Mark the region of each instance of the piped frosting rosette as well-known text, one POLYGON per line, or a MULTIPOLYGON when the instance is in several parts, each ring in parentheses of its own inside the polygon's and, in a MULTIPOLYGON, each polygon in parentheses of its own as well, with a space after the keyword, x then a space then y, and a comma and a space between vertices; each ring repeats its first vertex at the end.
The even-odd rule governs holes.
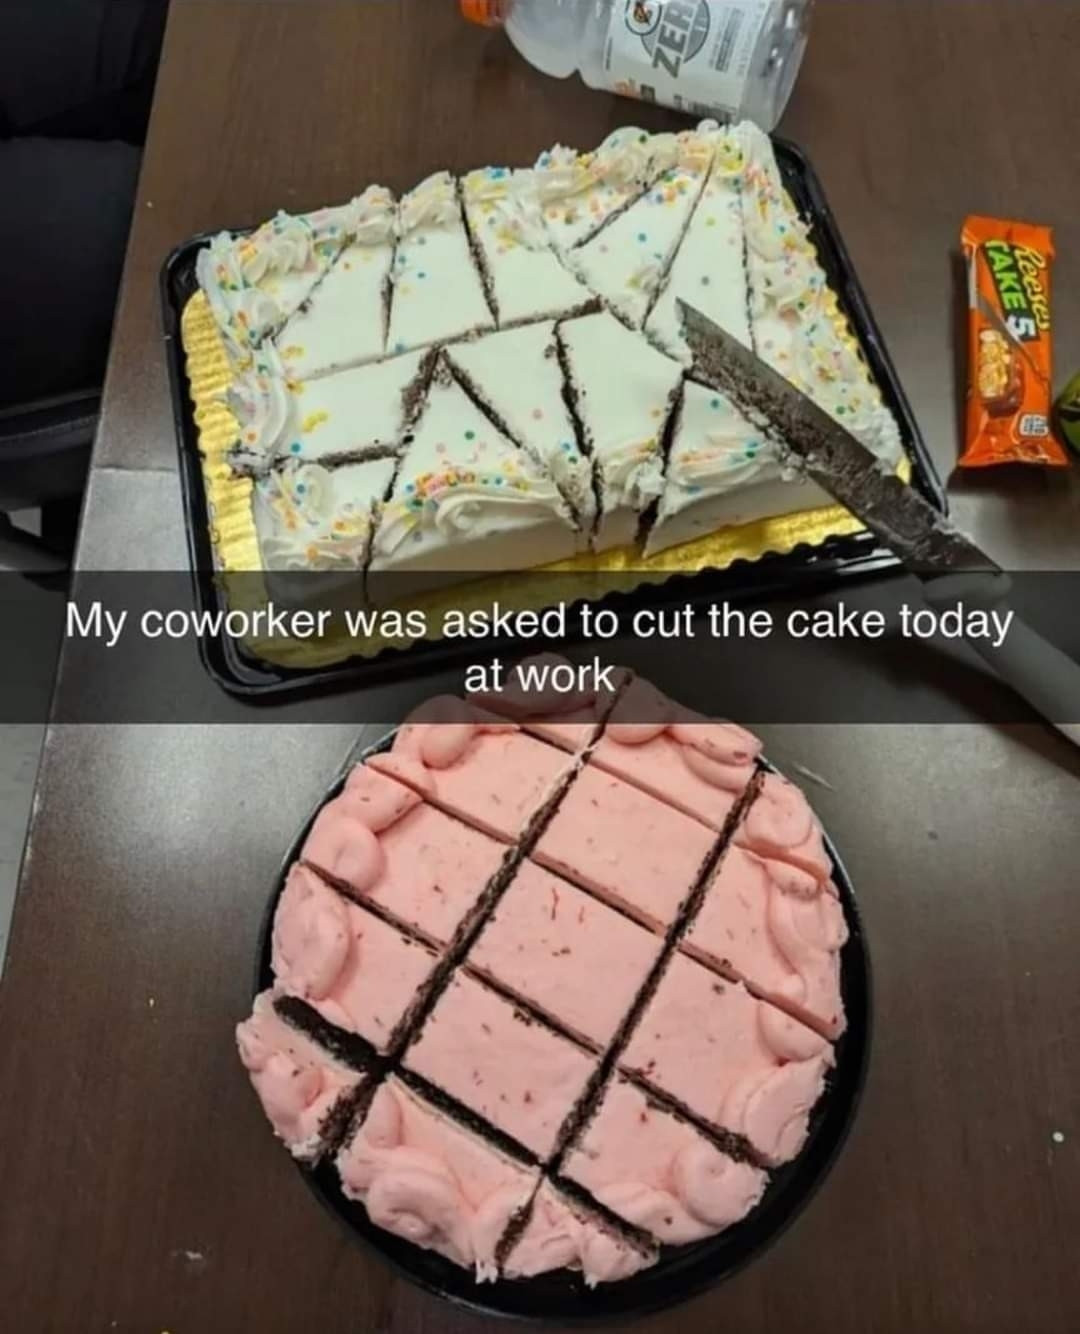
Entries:
POLYGON ((295 423, 295 383, 288 377, 276 347, 268 342, 252 354, 245 368, 234 376, 225 394, 225 401, 237 421, 238 435, 229 457, 234 469, 249 474, 261 474, 285 448, 295 423))
POLYGON ((845 426, 883 461, 898 463, 901 447, 897 425, 884 403, 850 337, 840 334, 837 309, 805 224, 789 201, 768 137, 749 122, 739 127, 748 147, 744 175, 743 206, 751 316, 756 352, 845 426))
POLYGON ((336 497, 331 474, 319 464, 287 465, 271 471, 255 484, 254 501, 263 557, 267 570, 343 570, 363 568, 373 527, 371 505, 336 497))
POLYGON ((278 214, 249 235, 235 236, 225 231, 216 236, 197 256, 196 275, 230 351, 241 361, 302 304, 344 245, 355 236, 360 221, 369 227, 378 202, 368 193, 349 203, 303 215, 278 214))
POLYGON ((605 450, 600 460, 605 496, 605 506, 609 510, 622 506, 627 506, 640 512, 664 491, 664 479, 658 443, 654 436, 643 440, 628 441, 624 444, 605 450))
POLYGON ((595 1190, 596 1198, 621 1217, 669 1244, 686 1243, 710 1236, 745 1217, 762 1196, 766 1185, 766 1176, 760 1169, 720 1154, 713 1146, 702 1141, 685 1145, 673 1159, 668 1190, 636 1181, 616 1182, 595 1190))

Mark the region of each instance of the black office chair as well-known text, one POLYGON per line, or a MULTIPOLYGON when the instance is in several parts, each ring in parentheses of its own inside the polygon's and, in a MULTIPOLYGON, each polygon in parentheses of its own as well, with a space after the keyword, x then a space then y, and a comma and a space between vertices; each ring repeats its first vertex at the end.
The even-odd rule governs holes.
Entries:
POLYGON ((0 323, 0 564, 39 569, 66 565, 74 548, 81 498, 96 428, 106 357, 168 0, 132 0, 120 6, 104 0, 11 0, 0 6, 0 236, 0 290, 4 294, 5 317, 0 323), (30 534, 9 517, 19 510, 40 510, 40 534, 30 534))

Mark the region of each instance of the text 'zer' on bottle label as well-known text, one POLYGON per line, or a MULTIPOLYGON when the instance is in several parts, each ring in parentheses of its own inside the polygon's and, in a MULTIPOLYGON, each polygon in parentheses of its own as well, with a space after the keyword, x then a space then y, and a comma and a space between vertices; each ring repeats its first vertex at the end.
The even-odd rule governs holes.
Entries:
POLYGON ((732 118, 739 114, 753 56, 770 9, 769 0, 742 0, 741 4, 720 0, 615 0, 604 50, 605 83, 614 92, 675 107, 693 114, 711 114, 732 118))

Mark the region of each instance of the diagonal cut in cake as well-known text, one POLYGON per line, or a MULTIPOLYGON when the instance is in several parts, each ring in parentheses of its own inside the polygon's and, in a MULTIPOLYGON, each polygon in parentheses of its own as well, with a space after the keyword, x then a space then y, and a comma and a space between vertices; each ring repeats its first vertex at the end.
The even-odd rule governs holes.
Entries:
POLYGON ((520 323, 577 313, 594 303, 593 295, 557 257, 543 220, 539 198, 530 187, 530 175, 503 167, 490 167, 470 172, 461 180, 465 217, 492 310, 500 329, 520 323))
POLYGON ((645 512, 663 491, 663 433, 681 386, 681 368, 627 328, 608 311, 559 324, 559 337, 563 348, 571 402, 580 425, 585 446, 593 460, 599 514, 593 538, 593 548, 598 551, 634 543, 645 512))
POLYGON ((597 1210, 548 1180, 542 1180, 530 1206, 527 1219, 511 1241, 501 1267, 507 1278, 528 1278, 560 1269, 579 1271, 588 1287, 624 1279, 656 1263, 659 1255, 656 1246, 644 1238, 615 1227, 597 1210))
POLYGON ((758 857, 734 845, 728 848, 709 882, 704 897, 681 945, 687 953, 746 985, 754 993, 787 1010, 831 1040, 837 1040, 846 1025, 840 987, 840 952, 849 935, 835 886, 786 863, 758 857))
POLYGON ((386 351, 390 273, 394 256, 397 213, 394 197, 389 191, 378 185, 369 187, 354 203, 349 240, 336 256, 323 279, 301 307, 286 321, 277 338, 283 360, 293 375, 302 378, 381 358, 386 351))
POLYGON ((448 574, 466 575, 566 559, 582 547, 584 539, 553 478, 525 451, 516 447, 477 407, 443 365, 436 369, 424 408, 399 464, 392 493, 381 512, 369 569, 369 590, 379 590, 378 600, 445 580, 448 574), (384 578, 391 572, 420 576, 405 583, 384 578))
POLYGON ((317 462, 329 466, 401 450, 404 437, 422 407, 434 361, 420 352, 306 381, 285 374, 278 352, 269 344, 256 353, 251 368, 236 377, 227 397, 240 431, 230 459, 235 469, 260 475, 281 461, 317 462))
POLYGON ((435 953, 356 903, 339 895, 307 868, 296 864, 290 871, 275 914, 272 935, 272 965, 277 991, 306 1003, 320 1017, 345 1033, 358 1035, 379 1053, 388 1051, 428 987, 436 961, 435 953))
POLYGON ((531 857, 658 932, 670 925, 702 874, 717 839, 713 830, 619 778, 587 764, 576 778, 531 852, 531 857))
POLYGON ((721 832, 755 774, 762 743, 755 736, 734 724, 710 720, 676 704, 639 677, 630 684, 615 706, 601 736, 589 756, 589 763, 625 780, 721 832))
POLYGON ((734 834, 735 843, 760 856, 784 862, 802 870, 819 882, 828 882, 832 873, 832 862, 825 847, 820 823, 800 789, 778 774, 767 772, 753 801, 734 834))
POLYGON ((701 128, 676 135, 674 164, 664 170, 642 195, 585 244, 570 252, 569 263, 590 289, 605 300, 611 310, 631 328, 641 330, 666 279, 707 180, 712 162, 714 136, 705 123, 701 128))
POLYGON ((653 1235, 660 1243, 678 1245, 709 1237, 743 1220, 758 1203, 766 1187, 766 1174, 758 1168, 729 1157, 682 1117, 657 1105, 642 1090, 623 1078, 616 1078, 608 1084, 595 1111, 566 1156, 561 1171, 566 1178, 588 1190, 597 1201, 630 1224, 653 1235))
POLYGON ((348 204, 294 216, 281 211, 250 234, 235 236, 227 232, 219 233, 196 258, 196 277, 208 300, 216 322, 231 351, 240 361, 269 334, 275 332, 310 296, 341 251, 363 222, 367 208, 357 199, 348 204))
POLYGON ((564 879, 527 860, 521 863, 468 956, 468 968, 526 1002, 582 1043, 602 1050, 608 1045, 659 955, 662 942, 653 934, 564 879))
POLYGON ((478 1282, 498 1277, 497 1249, 513 1218, 527 1207, 538 1180, 538 1170, 521 1162, 445 1114, 395 1076, 377 1089, 368 1111, 335 1161, 344 1195, 363 1204, 372 1223, 422 1248, 436 1251, 461 1266, 474 1269, 478 1282))
POLYGON ((366 1077, 348 1067, 277 1013, 270 990, 256 996, 251 1015, 235 1028, 239 1055, 275 1133, 296 1159, 309 1163, 317 1161, 344 1130, 366 1077))
POLYGON ((301 860, 344 891, 391 914, 399 922, 437 944, 448 944, 460 926, 476 909, 503 862, 506 846, 422 801, 418 793, 362 763, 353 769, 341 794, 321 809, 301 850, 301 860))
POLYGON ((781 1164, 795 1157, 807 1139, 809 1113, 823 1092, 825 1076, 833 1061, 831 1046, 825 1039, 783 1011, 750 995, 740 983, 723 980, 685 955, 673 955, 620 1060, 622 1070, 643 1079, 719 1131, 741 1135, 768 1164, 781 1164))
POLYGON ((490 334, 479 339, 455 344, 447 350, 447 357, 459 381, 506 438, 528 453, 553 478, 581 530, 590 533, 595 521, 595 498, 591 458, 583 452, 575 424, 563 396, 564 380, 554 322, 542 322, 490 334))
POLYGON ((404 1058, 405 1068, 423 1077, 543 1160, 558 1150, 561 1130, 597 1068, 595 1058, 479 981, 459 971, 444 990, 404 1058))
POLYGON ((398 242, 391 272, 392 291, 386 351, 392 355, 493 327, 494 322, 472 254, 456 182, 449 172, 440 171, 427 178, 401 199, 398 212, 398 242))
POLYGON ((514 723, 496 717, 451 696, 441 696, 420 707, 397 732, 391 751, 371 756, 367 765, 409 786, 434 805, 500 840, 513 841, 525 833, 555 803, 574 766, 573 756, 524 734, 514 723))

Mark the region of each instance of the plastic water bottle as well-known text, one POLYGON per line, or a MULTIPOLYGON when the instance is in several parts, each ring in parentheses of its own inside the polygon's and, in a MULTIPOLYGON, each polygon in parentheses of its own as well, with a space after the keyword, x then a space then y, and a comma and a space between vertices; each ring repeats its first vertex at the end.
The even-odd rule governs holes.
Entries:
POLYGON ((773 130, 787 102, 805 49, 811 0, 459 0, 466 18, 487 26, 502 26, 521 55, 544 73, 564 79, 577 70, 587 85, 647 101, 659 102, 696 116, 753 120, 765 130, 773 130))

